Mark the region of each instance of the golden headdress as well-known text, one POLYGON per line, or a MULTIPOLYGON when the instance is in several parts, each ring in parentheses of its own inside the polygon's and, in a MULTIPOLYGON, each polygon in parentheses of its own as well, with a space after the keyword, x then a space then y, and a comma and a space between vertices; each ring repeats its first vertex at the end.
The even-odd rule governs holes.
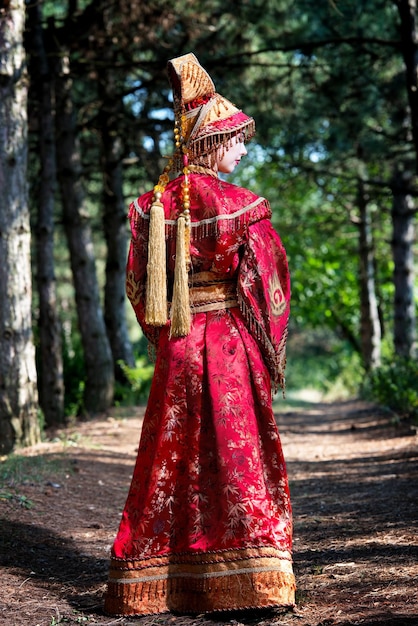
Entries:
POLYGON ((161 200, 165 187, 169 181, 169 173, 172 168, 185 174, 182 184, 182 201, 183 209, 177 219, 176 256, 173 295, 170 314, 171 322, 170 337, 179 337, 189 335, 191 320, 189 297, 188 274, 190 262, 190 225, 189 164, 213 168, 217 161, 232 144, 233 137, 241 135, 244 142, 254 136, 255 126, 253 118, 249 117, 228 100, 216 92, 214 84, 209 75, 200 64, 194 54, 190 53, 168 61, 168 76, 172 86, 175 118, 174 136, 175 140, 175 152, 154 188, 154 193, 150 214, 146 298, 146 322, 151 325, 162 326, 167 320, 165 225, 164 207, 161 200))
POLYGON ((189 162, 212 167, 218 156, 219 149, 228 147, 232 138, 236 135, 242 133, 244 142, 254 136, 255 126, 253 118, 249 117, 223 96, 216 92, 215 86, 210 76, 200 64, 194 54, 190 53, 168 61, 168 68, 169 79, 173 89, 174 111, 177 125, 181 128, 183 145, 187 150, 189 162))

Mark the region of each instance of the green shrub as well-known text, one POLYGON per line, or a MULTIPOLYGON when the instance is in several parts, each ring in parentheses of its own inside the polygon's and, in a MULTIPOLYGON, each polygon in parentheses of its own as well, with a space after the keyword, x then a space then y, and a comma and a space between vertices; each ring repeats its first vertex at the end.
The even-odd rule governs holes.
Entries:
POLYGON ((310 329, 306 331, 294 331, 290 333, 287 353, 288 359, 286 369, 287 390, 289 394, 307 389, 314 389, 321 393, 324 398, 336 399, 356 396, 363 376, 363 370, 360 358, 348 342, 340 340, 335 334, 326 329, 310 329))
POLYGON ((118 364, 122 370, 129 384, 116 383, 115 394, 115 405, 120 406, 133 406, 143 404, 147 400, 150 388, 154 370, 154 366, 150 364, 147 358, 143 355, 137 358, 135 367, 131 368, 122 361, 118 361, 118 364))
POLYGON ((363 389, 363 395, 368 398, 390 409, 400 418, 411 418, 418 421, 418 362, 414 359, 395 356, 385 358, 381 366, 369 373, 366 379, 363 389))

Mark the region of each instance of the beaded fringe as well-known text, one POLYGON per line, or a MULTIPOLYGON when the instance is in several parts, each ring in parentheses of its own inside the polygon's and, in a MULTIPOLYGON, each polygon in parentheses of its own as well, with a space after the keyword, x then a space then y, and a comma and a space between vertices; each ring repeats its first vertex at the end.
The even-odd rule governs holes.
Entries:
MULTIPOLYGON (((194 222, 191 222, 190 231, 190 236, 192 241, 197 241, 209 237, 215 237, 224 234, 232 233, 240 229, 244 226, 249 225, 272 215, 270 209, 266 210, 266 202, 264 198, 260 197, 253 203, 239 210, 233 214, 225 214, 194 222)), ((133 202, 129 217, 138 223, 141 219, 146 222, 150 221, 150 215, 141 209, 136 200, 133 202)), ((165 219, 165 240, 176 237, 177 233, 177 220, 165 219)))
POLYGON ((284 398, 285 392, 285 376, 284 374, 286 362, 286 345, 288 333, 288 327, 285 328, 281 338, 280 344, 277 350, 275 350, 266 332, 256 319, 244 301, 240 293, 238 291, 238 304, 241 312, 246 321, 250 331, 254 335, 264 348, 264 354, 269 370, 273 388, 273 393, 276 393, 280 387, 284 398))
MULTIPOLYGON (((188 147, 189 156, 191 163, 200 163, 212 167, 218 158, 217 150, 222 149, 225 151, 232 145, 232 140, 238 133, 243 135, 244 142, 248 142, 255 134, 255 123, 251 118, 245 127, 241 124, 230 128, 226 131, 219 132, 215 132, 191 141, 188 147)), ((182 164, 181 155, 174 155, 174 170, 180 172, 182 169, 182 164)))

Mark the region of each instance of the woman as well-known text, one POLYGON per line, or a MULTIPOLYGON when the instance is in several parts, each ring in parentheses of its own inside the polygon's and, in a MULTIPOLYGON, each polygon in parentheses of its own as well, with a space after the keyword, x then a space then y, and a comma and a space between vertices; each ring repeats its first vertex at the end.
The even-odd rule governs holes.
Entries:
POLYGON ((216 92, 213 82, 192 53, 167 63, 174 94, 176 152, 153 190, 136 200, 129 209, 132 237, 127 266, 127 293, 143 330, 156 352, 156 364, 132 482, 112 554, 105 610, 112 615, 144 615, 169 611, 193 613, 294 605, 294 584, 291 557, 292 521, 286 469, 272 407, 272 391, 284 386, 285 347, 289 309, 290 287, 285 251, 270 222, 271 212, 267 201, 246 190, 218 179, 218 173, 231 173, 246 153, 244 142, 254 134, 254 121, 216 92), (168 174, 172 167, 183 172, 170 182, 168 174))

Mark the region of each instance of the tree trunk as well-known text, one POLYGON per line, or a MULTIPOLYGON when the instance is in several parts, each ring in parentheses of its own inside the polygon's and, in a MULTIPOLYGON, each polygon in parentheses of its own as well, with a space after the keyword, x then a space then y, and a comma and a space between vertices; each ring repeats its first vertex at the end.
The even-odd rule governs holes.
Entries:
POLYGON ((14 0, 12 6, 4 7, 0 15, 0 234, 0 454, 9 453, 14 447, 36 444, 40 439, 35 354, 32 336, 31 302, 30 225, 27 195, 27 85, 26 64, 23 45, 23 37, 25 17, 25 0, 14 0))
POLYGON ((414 227, 414 219, 415 211, 412 197, 408 193, 408 182, 411 177, 404 172, 398 171, 394 176, 392 183, 393 202, 392 207, 392 226, 393 230, 392 247, 394 266, 394 339, 395 351, 397 355, 407 357, 414 357, 415 350, 416 329, 415 331, 416 318, 414 298, 414 271, 413 248, 415 238, 414 227))
POLYGON ((405 65, 406 71, 406 82, 409 105, 410 109, 412 136, 415 151, 416 161, 416 172, 418 175, 418 40, 417 17, 417 0, 394 0, 397 6, 400 19, 400 32, 401 50, 405 65))
POLYGON ((114 71, 106 70, 100 80, 99 92, 103 103, 101 109, 99 118, 102 142, 103 200, 103 225, 107 247, 105 295, 105 322, 112 350, 116 378, 125 381, 125 377, 118 363, 119 360, 132 367, 134 366, 134 360, 131 343, 129 338, 126 319, 125 273, 127 253, 127 211, 123 194, 122 151, 122 141, 120 135, 120 124, 123 113, 122 102, 116 91, 114 71))
POLYGON ((55 123, 52 102, 52 79, 46 52, 42 27, 42 10, 38 2, 32 2, 28 7, 28 38, 32 60, 30 67, 32 88, 31 93, 37 102, 39 137, 40 179, 37 211, 36 238, 37 284, 39 296, 39 350, 38 363, 40 404, 48 426, 65 423, 64 404, 64 391, 61 328, 57 305, 54 259, 54 207, 56 184, 55 123))
MULTIPOLYGON (((393 182, 393 207, 392 211, 393 231, 393 238, 392 245, 394 264, 395 303, 394 320, 394 336, 395 350, 398 355, 408 357, 415 357, 416 349, 416 314, 413 294, 414 282, 414 271, 413 248, 415 238, 414 225, 414 218, 415 210, 412 197, 408 192, 408 185, 410 189, 414 184, 412 176, 398 172, 393 182)), ((410 112, 412 137, 415 153, 415 174, 418 174, 418 40, 417 17, 417 0, 395 0, 400 18, 400 33, 401 49, 406 71, 406 83, 410 112)))
POLYGON ((112 356, 103 316, 97 279, 92 239, 87 212, 84 206, 84 195, 81 178, 81 162, 71 94, 72 83, 66 65, 69 59, 61 52, 62 66, 56 76, 56 129, 58 178, 62 197, 64 226, 68 242, 76 297, 78 320, 83 347, 86 372, 84 399, 85 409, 89 412, 100 412, 110 407, 113 401, 114 377, 112 356))
POLYGON ((358 185, 358 203, 360 215, 359 226, 360 301, 361 313, 361 345, 363 362, 367 371, 380 365, 381 355, 381 329, 376 291, 374 249, 371 219, 367 198, 365 195, 363 181, 359 178, 358 185))

